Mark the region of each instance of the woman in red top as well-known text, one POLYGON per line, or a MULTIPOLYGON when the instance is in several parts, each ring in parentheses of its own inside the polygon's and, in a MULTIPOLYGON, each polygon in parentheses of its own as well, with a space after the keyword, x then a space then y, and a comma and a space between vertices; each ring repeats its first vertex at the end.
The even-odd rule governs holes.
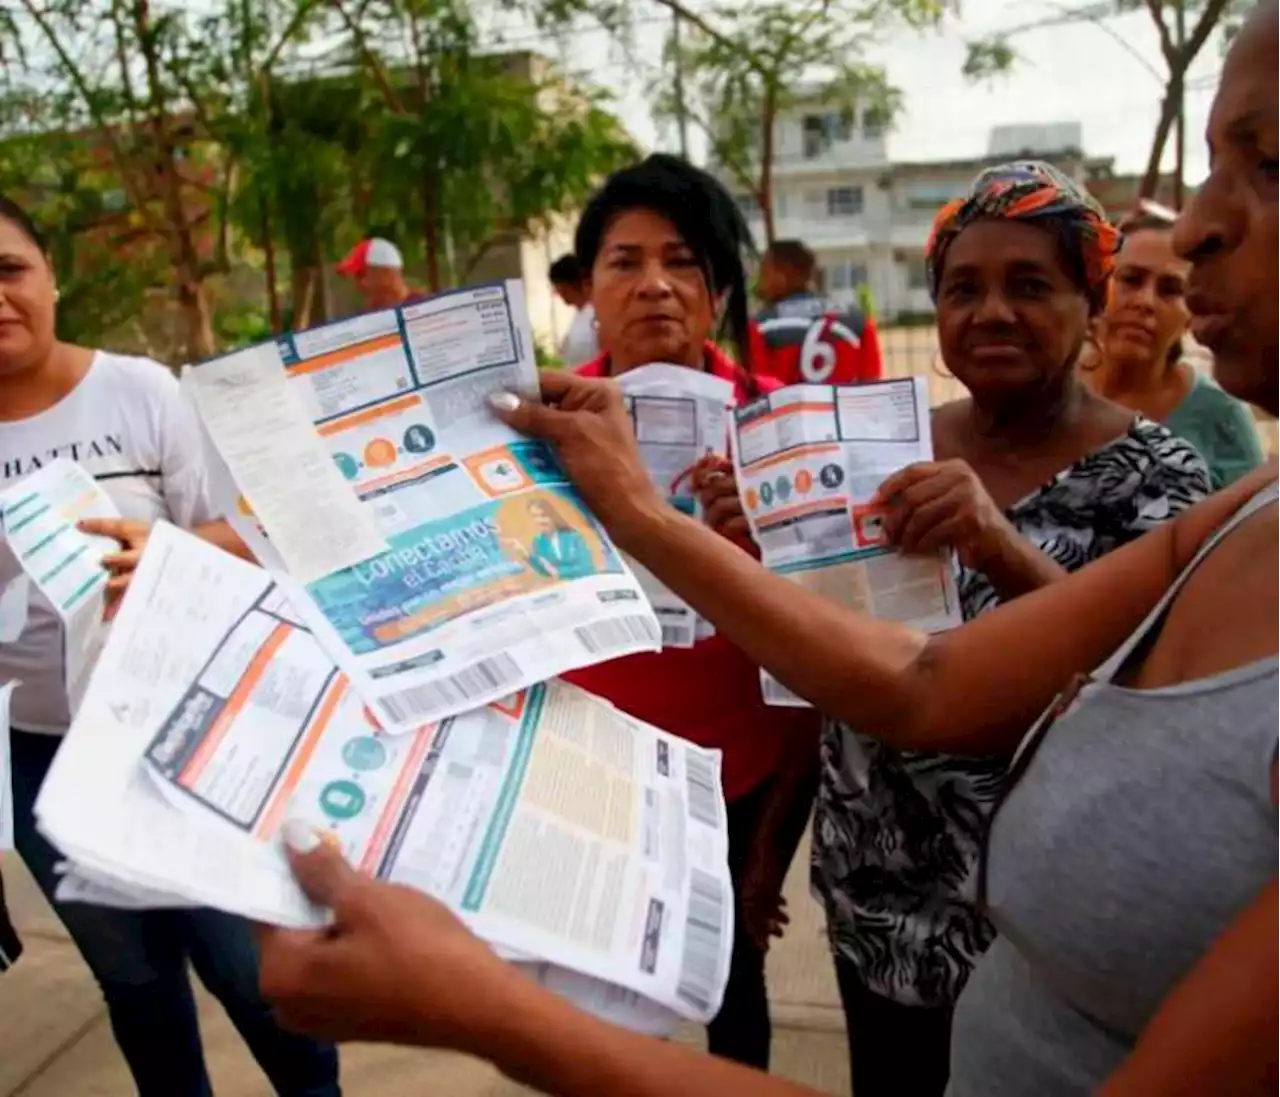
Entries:
MULTIPOLYGON (((723 751, 723 780, 728 809, 730 860, 737 900, 735 942, 723 1008, 707 1029, 710 1052, 768 1069, 770 1028, 764 966, 769 936, 782 930, 781 885, 808 818, 816 778, 817 722, 814 713, 766 706, 762 700, 757 666, 725 640, 715 635, 688 648, 631 656, 566 675, 570 681, 608 700, 638 718, 694 742, 723 751)), ((585 209, 576 233, 575 252, 587 272, 603 356, 577 369, 585 376, 612 376, 659 361, 709 372, 733 382, 739 403, 778 386, 774 381, 753 376, 709 341, 720 315, 733 342, 747 347, 747 294, 741 254, 751 237, 734 202, 715 179, 675 157, 656 155, 611 176, 585 209)), ((709 524, 754 553, 735 491, 716 496, 710 485, 702 493, 709 524)))

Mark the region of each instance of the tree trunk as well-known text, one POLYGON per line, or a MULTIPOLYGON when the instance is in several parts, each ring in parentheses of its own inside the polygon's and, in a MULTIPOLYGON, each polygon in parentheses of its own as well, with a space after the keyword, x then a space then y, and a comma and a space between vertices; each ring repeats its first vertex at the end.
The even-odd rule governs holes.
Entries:
POLYGON ((293 330, 302 330, 311 326, 313 309, 316 293, 316 281, 319 271, 313 266, 294 266, 292 274, 292 313, 290 325, 293 330))
POLYGON ((212 324, 212 315, 204 285, 197 277, 184 279, 179 275, 178 297, 182 320, 184 351, 187 365, 213 356, 217 350, 212 324))
POLYGON ((263 195, 260 228, 264 251, 266 288, 270 326, 273 334, 279 334, 284 329, 279 290, 275 243, 273 239, 269 208, 266 199, 263 195))
POLYGON ((776 113, 776 92, 770 83, 766 88, 761 121, 761 149, 757 198, 762 214, 766 247, 771 246, 775 239, 775 230, 772 169, 775 152, 774 145, 774 128, 776 113))
POLYGON ((429 291, 435 293, 441 290, 440 271, 439 218, 437 212, 435 181, 425 172, 422 182, 422 192, 426 270, 429 291))
POLYGON ((1170 133, 1173 128, 1179 112, 1183 72, 1179 71, 1171 74, 1161 106, 1161 111, 1152 142, 1147 165, 1139 189, 1139 199, 1154 199, 1159 185, 1161 163, 1170 133))

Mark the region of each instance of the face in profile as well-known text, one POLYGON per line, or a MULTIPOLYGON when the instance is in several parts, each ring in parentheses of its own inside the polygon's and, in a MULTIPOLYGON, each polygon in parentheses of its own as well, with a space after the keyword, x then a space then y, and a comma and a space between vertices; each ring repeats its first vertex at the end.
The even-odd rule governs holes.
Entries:
POLYGON ((697 258, 671 222, 654 211, 635 209, 618 214, 608 226, 592 270, 591 295, 602 345, 609 347, 616 369, 623 370, 653 362, 693 365, 701 361, 703 344, 710 334, 713 317, 712 296, 697 258))
POLYGON ((1073 368, 1089 329, 1090 313, 1087 296, 1065 270, 1056 240, 1044 228, 1014 220, 977 221, 961 231, 947 249, 938 289, 937 316, 940 351, 947 367, 976 398, 1035 391, 1047 388, 1073 368))
POLYGON ((1278 182, 1277 83, 1278 8, 1274 1, 1258 7, 1232 43, 1206 129, 1211 159, 1209 176, 1185 209, 1175 229, 1174 248, 1191 266, 1187 291, 1192 334, 1215 354, 1215 376, 1229 392, 1275 413, 1277 402, 1276 367, 1280 344, 1277 334, 1277 188, 1278 182))
POLYGON ((45 255, 29 237, 10 221, 0 218, 0 375, 20 373, 43 361, 54 343, 56 287, 53 272, 45 255))
POLYGON ((1186 303, 1186 284, 1191 265, 1174 254, 1171 231, 1146 227, 1125 235, 1111 283, 1111 292, 1101 328, 1103 348, 1108 361, 1157 365, 1173 359, 1190 320, 1190 313, 1186 303))
POLYGON ((540 532, 547 533, 555 531, 559 526, 556 516, 549 507, 540 502, 534 501, 529 504, 528 513, 535 526, 540 532))

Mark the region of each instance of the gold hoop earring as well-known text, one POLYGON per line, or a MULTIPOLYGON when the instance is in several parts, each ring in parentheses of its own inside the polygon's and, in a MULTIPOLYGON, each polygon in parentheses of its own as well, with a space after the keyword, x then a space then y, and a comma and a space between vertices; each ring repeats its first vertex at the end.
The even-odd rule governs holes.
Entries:
POLYGON ((944 360, 940 352, 935 355, 931 365, 931 370, 934 375, 945 380, 955 380, 954 375, 946 371, 944 364, 944 360))

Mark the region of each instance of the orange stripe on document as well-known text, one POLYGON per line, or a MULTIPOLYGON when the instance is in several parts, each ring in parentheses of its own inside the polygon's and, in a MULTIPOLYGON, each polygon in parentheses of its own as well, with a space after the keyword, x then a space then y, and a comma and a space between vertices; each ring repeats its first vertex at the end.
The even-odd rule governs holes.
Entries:
POLYGON ((381 405, 363 410, 342 418, 329 421, 317 427, 317 432, 322 436, 329 436, 347 429, 368 423, 389 415, 420 405, 422 401, 417 395, 408 395, 381 405))
POLYGON ((388 797, 388 801, 366 846, 366 851, 359 866, 360 871, 372 875, 381 859, 385 845, 400 816, 401 809, 421 769, 422 761, 438 732, 439 724, 435 723, 420 728, 415 734, 415 741, 402 767, 396 782, 388 797))
POLYGON ((751 427, 759 423, 766 422, 794 413, 811 411, 834 414, 835 408, 834 404, 830 402, 809 402, 792 403, 777 407, 762 415, 754 416, 747 422, 743 424, 743 428, 751 427))
POLYGON ((288 367, 289 374, 293 376, 315 372, 356 359, 368 354, 401 346, 403 341, 398 333, 393 333, 327 352, 288 367))
POLYGON ((784 451, 743 465, 744 470, 757 470, 800 458, 830 453, 839 452, 841 447, 834 443, 815 443, 784 451))
POLYGON ((225 736, 231 725, 239 716, 246 703, 260 682, 265 668, 294 630, 293 625, 281 624, 276 626, 250 661, 244 673, 224 705, 223 709, 203 740, 198 750, 179 776, 179 785, 193 785, 225 736))
POLYGON ((792 507, 774 512, 759 520, 758 524, 762 528, 767 528, 780 522, 808 514, 834 510, 843 507, 843 501, 828 499, 799 504, 792 507))
POLYGON ((340 675, 334 681, 321 702, 298 747, 283 779, 278 785, 270 807, 255 832, 255 838, 264 839, 274 833, 307 765, 315 752, 320 738, 327 727, 348 687, 347 679, 340 675))
POLYGON ((371 480, 359 486, 360 492, 364 493, 404 481, 414 479, 427 473, 449 465, 453 462, 453 458, 447 454, 421 463, 410 468, 389 476, 371 480))

